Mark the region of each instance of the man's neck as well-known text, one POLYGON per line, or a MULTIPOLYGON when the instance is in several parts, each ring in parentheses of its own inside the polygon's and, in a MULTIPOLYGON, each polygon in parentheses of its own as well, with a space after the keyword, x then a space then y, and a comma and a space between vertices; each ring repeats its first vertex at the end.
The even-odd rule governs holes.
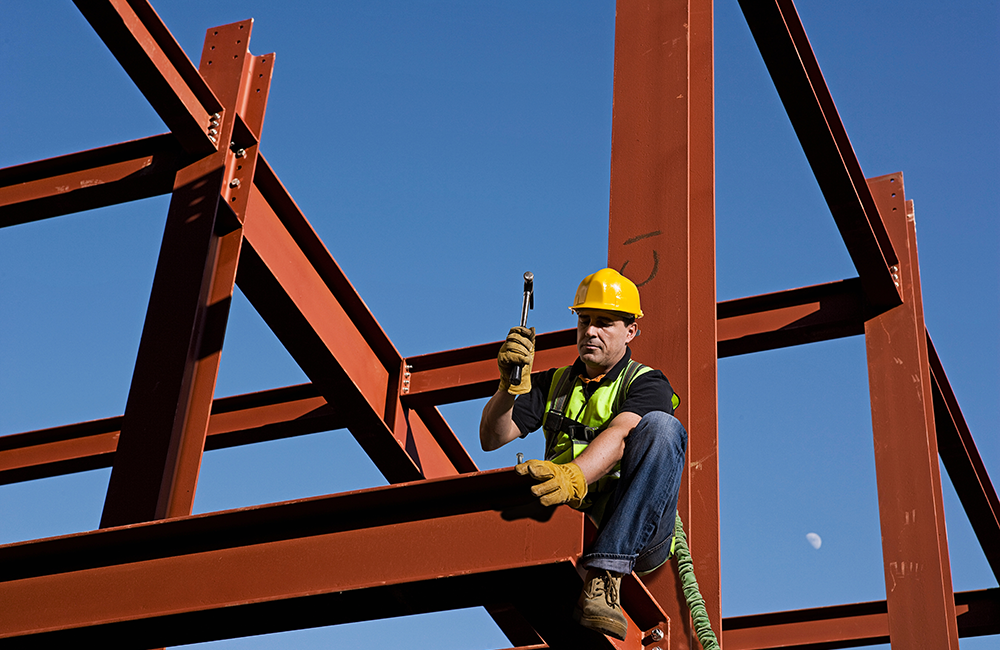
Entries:
POLYGON ((585 371, 588 378, 593 379, 606 374, 612 370, 621 360, 626 355, 624 350, 621 355, 608 366, 594 366, 584 363, 585 371))

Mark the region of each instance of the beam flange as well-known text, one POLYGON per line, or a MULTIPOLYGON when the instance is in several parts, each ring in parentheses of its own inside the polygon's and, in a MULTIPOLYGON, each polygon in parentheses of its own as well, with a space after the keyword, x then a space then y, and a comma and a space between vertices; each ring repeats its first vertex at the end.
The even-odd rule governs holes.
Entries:
POLYGON ((76 5, 185 150, 189 153, 207 155, 219 149, 219 141, 226 138, 211 133, 213 116, 223 111, 223 105, 168 30, 147 0, 75 0, 76 5))
POLYGON ((1000 582, 1000 501, 963 415, 939 357, 928 332, 926 337, 930 367, 931 380, 934 390, 934 414, 939 455, 996 579, 1000 582))
POLYGON ((740 0, 742 10, 775 86, 862 282, 869 307, 876 313, 901 304, 901 295, 893 280, 893 269, 899 262, 849 139, 793 2, 789 0, 740 0))
MULTIPOLYGON (((723 645, 728 650, 768 650, 778 648, 785 650, 832 650, 838 648, 851 648, 889 642, 889 627, 886 601, 869 602, 791 611, 723 618, 723 645)), ((964 637, 1000 634, 1000 589, 992 589, 955 593, 955 600, 959 636, 964 637)))
POLYGON ((527 488, 531 481, 508 469, 212 514, 178 518, 0 547, 0 596, 9 606, 0 611, 0 639, 14 647, 52 641, 67 642, 97 638, 151 646, 193 642, 302 627, 303 617, 318 625, 475 605, 517 597, 523 590, 518 586, 538 571, 571 590, 580 588, 573 561, 582 552, 584 515, 568 508, 542 509, 527 488), (306 610, 301 616, 279 616, 297 608, 306 610))
POLYGON ((0 170, 0 228, 169 193, 177 171, 189 162, 174 137, 170 133, 11 167, 0 170))

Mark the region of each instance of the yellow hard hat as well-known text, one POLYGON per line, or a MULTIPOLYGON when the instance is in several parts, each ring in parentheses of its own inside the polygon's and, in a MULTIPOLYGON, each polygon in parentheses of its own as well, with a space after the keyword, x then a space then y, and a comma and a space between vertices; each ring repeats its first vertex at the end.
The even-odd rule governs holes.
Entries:
POLYGON ((581 282, 577 290, 574 302, 570 309, 575 311, 581 309, 594 309, 627 313, 639 318, 643 316, 640 306, 639 292, 636 285, 632 281, 613 269, 605 268, 585 277, 581 282))

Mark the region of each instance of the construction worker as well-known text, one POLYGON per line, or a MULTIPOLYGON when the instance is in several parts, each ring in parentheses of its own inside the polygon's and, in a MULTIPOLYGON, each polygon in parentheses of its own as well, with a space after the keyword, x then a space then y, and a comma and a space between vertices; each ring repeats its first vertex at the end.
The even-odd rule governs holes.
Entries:
POLYGON ((670 558, 677 501, 686 448, 687 432, 672 414, 678 402, 664 373, 631 360, 630 342, 638 333, 637 319, 643 316, 636 285, 613 269, 602 269, 583 279, 570 309, 576 313, 578 358, 572 366, 549 370, 532 379, 530 374, 534 353, 534 330, 522 327, 512 328, 497 357, 501 378, 498 389, 484 408, 480 427, 481 447, 486 451, 494 450, 541 427, 545 436, 545 460, 529 460, 516 466, 516 472, 541 481, 531 489, 545 507, 566 504, 589 513, 599 525, 599 535, 580 561, 587 570, 584 589, 574 611, 574 618, 586 627, 623 640, 628 626, 618 596, 622 576, 635 571, 642 576, 664 564, 670 558), (517 364, 523 367, 521 384, 511 386, 510 373, 517 364))

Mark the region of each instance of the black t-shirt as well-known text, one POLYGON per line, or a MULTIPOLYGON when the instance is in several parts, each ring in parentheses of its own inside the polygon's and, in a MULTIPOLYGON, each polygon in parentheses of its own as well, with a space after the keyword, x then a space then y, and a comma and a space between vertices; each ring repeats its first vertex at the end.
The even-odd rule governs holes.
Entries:
MULTIPOLYGON (((633 379, 621 408, 621 412, 631 412, 641 417, 652 411, 661 411, 673 414, 672 399, 674 393, 667 379, 661 371, 653 369, 633 379)), ((556 369, 551 369, 536 377, 532 376, 532 387, 530 392, 516 398, 512 414, 513 421, 520 430, 522 437, 536 430, 541 426, 544 415, 548 393, 556 369)), ((622 359, 609 371, 599 384, 591 383, 584 386, 586 392, 591 395, 600 386, 614 382, 631 357, 631 350, 626 347, 626 352, 622 359)), ((586 372, 585 365, 578 357, 570 370, 575 376, 586 372)))

